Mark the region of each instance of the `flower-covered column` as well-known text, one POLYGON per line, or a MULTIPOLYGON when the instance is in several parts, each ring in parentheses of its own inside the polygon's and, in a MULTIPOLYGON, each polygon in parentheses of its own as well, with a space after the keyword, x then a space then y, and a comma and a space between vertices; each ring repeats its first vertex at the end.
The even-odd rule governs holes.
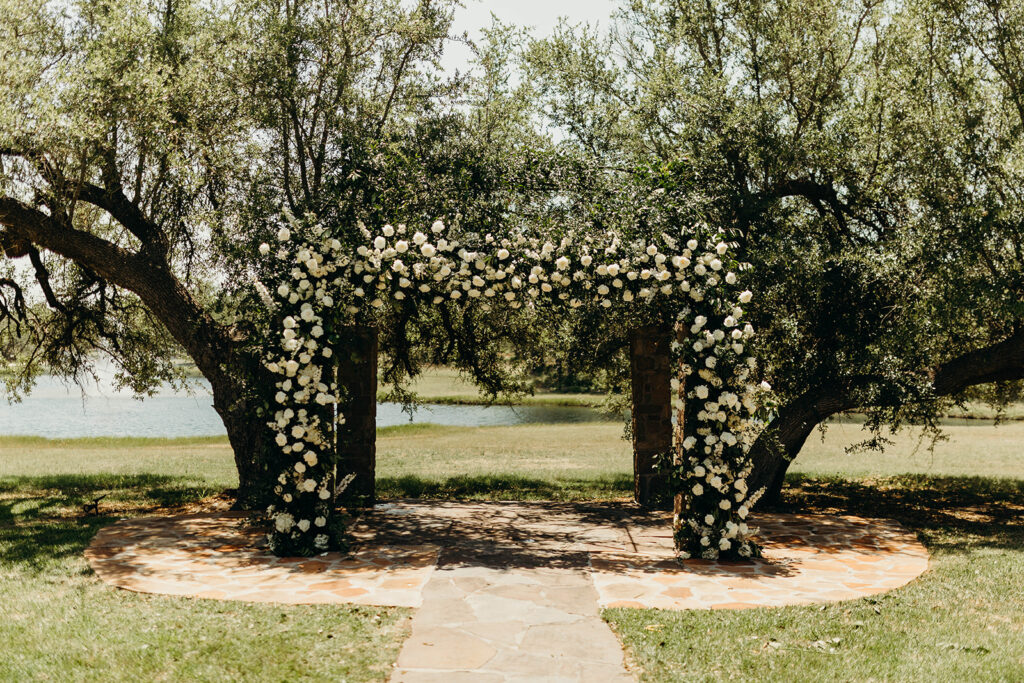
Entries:
POLYGON ((705 314, 678 323, 675 349, 678 373, 675 385, 679 401, 674 462, 677 491, 674 521, 676 546, 682 556, 709 559, 734 559, 756 557, 761 554, 746 520, 751 507, 761 493, 748 491, 747 480, 752 465, 747 453, 755 435, 752 419, 756 411, 755 394, 765 388, 752 386, 750 377, 755 365, 754 358, 746 354, 746 344, 754 332, 750 325, 741 323, 742 309, 738 304, 749 302, 751 294, 744 291, 733 306, 710 305, 703 308, 705 314))
MULTIPOLYGON (((335 410, 338 400, 333 346, 336 342, 340 325, 334 309, 336 270, 347 262, 340 254, 340 242, 325 237, 322 229, 315 227, 306 234, 294 236, 289 228, 281 228, 278 234, 279 246, 274 255, 279 284, 268 302, 281 322, 277 346, 268 350, 266 367, 278 376, 271 427, 277 432, 276 441, 281 450, 279 473, 274 490, 279 499, 267 510, 272 527, 268 537, 271 550, 278 555, 306 556, 340 545, 340 530, 331 525, 337 487, 335 428, 345 418, 335 410)), ((261 253, 268 256, 272 250, 269 245, 261 245, 261 253)))

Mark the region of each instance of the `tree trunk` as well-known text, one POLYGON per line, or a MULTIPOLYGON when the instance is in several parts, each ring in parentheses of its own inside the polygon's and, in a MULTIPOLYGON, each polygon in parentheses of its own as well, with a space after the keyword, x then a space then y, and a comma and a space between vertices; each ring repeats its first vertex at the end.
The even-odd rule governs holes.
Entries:
MULTIPOLYGON (((865 406, 856 399, 857 390, 878 385, 879 378, 868 375, 835 378, 828 390, 818 389, 807 392, 786 405, 758 438, 750 451, 755 466, 747 482, 753 492, 764 486, 765 492, 757 507, 777 505, 787 469, 815 427, 833 415, 865 406)), ((1000 381, 1016 381, 1024 379, 1024 330, 1017 330, 1009 337, 999 342, 960 355, 930 369, 932 380, 930 398, 954 395, 971 386, 1000 381)))
POLYGON ((376 327, 354 326, 349 329, 341 348, 337 349, 338 369, 338 384, 345 394, 339 408, 346 421, 337 429, 338 475, 339 479, 352 473, 355 477, 345 490, 340 492, 339 503, 348 506, 369 507, 375 503, 375 461, 378 334, 376 327))
POLYGON ((280 461, 281 450, 274 442, 272 431, 264 423, 272 418, 234 390, 214 388, 214 406, 220 415, 227 431, 239 479, 239 483, 234 510, 264 510, 271 501, 273 484, 278 473, 273 470, 273 464, 280 461))
POLYGON ((637 503, 646 508, 662 508, 671 505, 668 493, 668 474, 657 470, 655 458, 668 456, 672 448, 670 333, 662 327, 651 326, 631 330, 630 337, 631 381, 632 389, 632 423, 634 462, 634 496, 637 503))
POLYGON ((759 508, 771 507, 779 503, 786 472, 810 435, 819 424, 833 415, 857 407, 846 397, 822 391, 806 393, 781 409, 778 414, 759 436, 751 448, 750 455, 753 462, 753 469, 748 479, 749 490, 754 491, 764 488, 764 493, 755 506, 759 508))
POLYGON ((210 372, 200 364, 199 368, 210 383, 214 407, 224 424, 232 450, 239 480, 235 510, 264 510, 272 501, 272 491, 282 463, 282 452, 275 442, 275 433, 268 424, 273 421, 275 406, 273 399, 275 377, 263 369, 258 359, 251 358, 237 349, 205 348, 204 355, 216 355, 223 360, 216 364, 216 372, 210 372))

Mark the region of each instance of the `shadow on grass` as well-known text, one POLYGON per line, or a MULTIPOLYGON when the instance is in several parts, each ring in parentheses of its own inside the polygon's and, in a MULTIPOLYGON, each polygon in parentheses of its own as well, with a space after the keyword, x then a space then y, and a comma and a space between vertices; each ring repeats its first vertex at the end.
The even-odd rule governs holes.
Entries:
POLYGON ((380 498, 431 498, 491 500, 530 500, 573 501, 607 499, 633 496, 633 479, 626 475, 592 478, 563 478, 539 479, 510 474, 458 476, 438 480, 409 475, 398 477, 377 477, 377 493, 380 498))
POLYGON ((117 474, 65 475, 0 478, 0 556, 5 564, 25 563, 40 567, 52 561, 82 553, 98 529, 115 521, 110 511, 125 511, 151 507, 170 507, 202 499, 212 493, 212 489, 202 485, 193 478, 148 474, 129 475, 117 474), (86 516, 82 506, 102 495, 106 496, 100 503, 100 516, 86 516))
POLYGON ((835 477, 810 477, 792 473, 787 479, 783 505, 775 509, 782 511, 848 514, 895 519, 919 534, 930 548, 960 553, 978 547, 1024 549, 1024 480, 978 477, 941 477, 922 475, 906 475, 865 480, 852 480, 835 477))

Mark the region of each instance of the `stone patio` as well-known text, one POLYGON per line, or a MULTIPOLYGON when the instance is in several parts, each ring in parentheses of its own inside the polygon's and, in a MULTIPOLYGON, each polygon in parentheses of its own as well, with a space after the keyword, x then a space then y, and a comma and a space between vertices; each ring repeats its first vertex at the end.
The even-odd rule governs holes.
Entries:
POLYGON ((760 527, 766 557, 748 564, 674 559, 669 518, 663 513, 646 513, 627 503, 590 504, 400 501, 377 506, 354 523, 355 548, 349 555, 330 553, 313 558, 275 558, 266 551, 262 534, 246 525, 242 515, 222 513, 128 519, 101 530, 85 553, 98 576, 111 585, 140 592, 234 600, 298 604, 347 603, 417 607, 410 637, 401 651, 392 681, 630 680, 617 639, 600 616, 601 607, 684 609, 733 609, 835 601, 868 596, 904 585, 928 569, 928 553, 913 535, 893 521, 860 518, 770 514, 755 516, 751 525, 760 527))

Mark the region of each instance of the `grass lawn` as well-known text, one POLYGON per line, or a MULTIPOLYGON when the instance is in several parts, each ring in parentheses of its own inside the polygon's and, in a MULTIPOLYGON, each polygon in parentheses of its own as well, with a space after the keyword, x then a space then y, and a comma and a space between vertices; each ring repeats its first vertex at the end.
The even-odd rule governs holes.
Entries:
MULTIPOLYGON (((905 435, 888 454, 844 455, 843 445, 859 438, 855 424, 834 425, 823 440, 812 438, 793 468, 786 502, 802 509, 892 517, 917 532, 933 554, 932 570, 909 586, 878 597, 824 606, 721 612, 606 611, 646 680, 1021 680, 1024 669, 1024 479, 1024 423, 993 427, 979 423, 949 427, 950 438, 930 454, 905 435)), ((404 635, 408 610, 359 607, 280 607, 138 595, 107 588, 91 574, 81 554, 96 530, 119 516, 188 506, 235 483, 230 452, 224 439, 151 440, 141 439, 48 440, 0 437, 0 642, 4 643, 0 680, 52 679, 61 680, 381 680, 387 675, 404 635), (104 517, 81 520, 81 504, 102 493, 104 517)), ((378 441, 380 489, 384 496, 570 500, 627 497, 631 491, 629 444, 622 440, 621 422, 576 425, 464 428, 411 425, 381 430, 378 441)))
MULTIPOLYGON (((471 405, 487 403, 487 399, 481 394, 479 388, 453 368, 442 366, 429 366, 409 386, 423 402, 430 403, 471 405)), ((946 418, 992 420, 998 418, 1010 421, 1024 421, 1024 403, 1013 403, 1000 412, 986 404, 978 402, 968 402, 963 408, 954 406, 946 411, 946 418)), ((540 390, 533 395, 521 397, 515 403, 527 405, 551 405, 597 407, 604 406, 605 394, 563 393, 540 390)), ((377 399, 383 401, 390 386, 382 384, 377 399)))
POLYGON ((229 451, 222 439, 165 441, 128 439, 49 442, 40 439, 0 438, 0 644, 0 681, 54 680, 59 681, 193 681, 383 680, 387 675, 407 630, 408 609, 350 606, 278 606, 144 595, 111 589, 94 576, 81 554, 96 531, 122 515, 179 507, 196 501, 235 483, 229 451), (81 519, 81 504, 101 493, 103 517, 81 519))
MULTIPOLYGON (((411 384, 409 388, 416 393, 421 401, 428 403, 470 405, 488 403, 487 399, 482 395, 478 387, 454 369, 442 366, 433 366, 425 369, 411 384)), ((533 395, 527 395, 517 399, 515 403, 523 405, 588 406, 602 406, 606 397, 600 394, 566 393, 539 391, 533 395)), ((389 389, 389 385, 381 385, 377 400, 384 400, 389 389)))

